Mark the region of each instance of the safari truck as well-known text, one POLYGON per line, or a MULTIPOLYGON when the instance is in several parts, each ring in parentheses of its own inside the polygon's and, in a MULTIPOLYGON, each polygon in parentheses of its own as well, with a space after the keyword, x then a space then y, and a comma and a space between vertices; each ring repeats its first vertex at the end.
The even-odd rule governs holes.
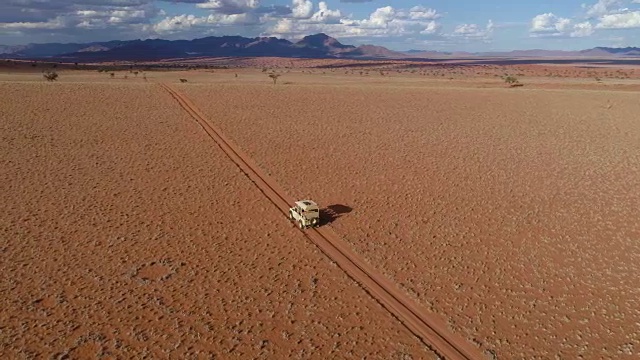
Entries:
POLYGON ((293 207, 289 209, 289 219, 297 223, 300 229, 304 229, 310 227, 315 227, 319 226, 320 222, 320 217, 319 208, 317 204, 313 201, 309 200, 301 200, 295 202, 293 207))

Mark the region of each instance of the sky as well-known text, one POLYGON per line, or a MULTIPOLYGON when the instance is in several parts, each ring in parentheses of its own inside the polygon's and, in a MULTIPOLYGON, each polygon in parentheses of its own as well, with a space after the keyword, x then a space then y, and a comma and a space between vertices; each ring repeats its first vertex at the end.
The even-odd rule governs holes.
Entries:
POLYGON ((131 0, 0 0, 0 45, 58 42, 83 42, 158 38, 167 39, 190 39, 208 36, 237 35, 250 37, 269 36, 296 40, 308 35, 323 32, 349 45, 373 44, 384 46, 393 50, 488 51, 505 51, 523 49, 578 50, 600 46, 615 47, 640 46, 640 0, 421 0, 131 0))

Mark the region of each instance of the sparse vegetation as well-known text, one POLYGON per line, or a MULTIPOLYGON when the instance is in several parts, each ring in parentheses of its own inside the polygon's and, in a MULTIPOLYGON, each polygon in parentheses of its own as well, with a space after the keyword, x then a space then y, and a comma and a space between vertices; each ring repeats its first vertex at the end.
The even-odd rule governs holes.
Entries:
POLYGON ((511 75, 508 75, 504 77, 504 81, 512 87, 519 87, 523 86, 523 84, 519 82, 519 81, 516 77, 511 75))
POLYGON ((58 76, 57 72, 53 71, 46 71, 43 73, 43 77, 48 81, 55 81, 57 80, 59 76, 58 76))
POLYGON ((178 80, 182 83, 186 83, 189 81, 186 79, 182 78, 178 80))
POLYGON ((504 81, 509 84, 513 84, 518 82, 517 78, 513 76, 509 75, 508 75, 504 77, 504 81))
POLYGON ((278 79, 281 75, 280 74, 272 73, 268 75, 270 76, 269 77, 273 80, 274 85, 276 85, 278 79))

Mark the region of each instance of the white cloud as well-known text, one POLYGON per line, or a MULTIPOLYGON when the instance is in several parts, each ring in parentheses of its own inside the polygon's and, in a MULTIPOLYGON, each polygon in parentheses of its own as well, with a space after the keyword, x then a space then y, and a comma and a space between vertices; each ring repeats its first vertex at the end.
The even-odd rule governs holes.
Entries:
POLYGON ((253 9, 256 9, 260 4, 259 0, 210 0, 203 3, 201 3, 195 5, 200 8, 213 10, 220 13, 229 15, 230 14, 238 14, 245 13, 253 9))
POLYGON ((453 36, 458 36, 463 37, 469 39, 488 39, 492 35, 494 28, 493 20, 489 20, 487 24, 484 28, 476 24, 465 24, 459 25, 454 29, 453 36))
POLYGON ((435 21, 429 21, 426 25, 425 27, 420 33, 424 35, 430 35, 435 34, 439 32, 442 26, 435 21))
POLYGON ((428 36, 438 34, 442 26, 433 19, 441 17, 436 11, 420 7, 415 7, 406 11, 396 9, 391 6, 380 7, 375 10, 366 19, 355 19, 343 16, 339 10, 330 10, 325 2, 320 2, 318 11, 308 18, 281 18, 271 27, 267 31, 266 35, 296 38, 316 32, 324 32, 336 37, 372 37, 422 35, 428 36))
POLYGON ((248 25, 257 23, 260 21, 257 17, 249 13, 237 14, 228 14, 214 13, 207 16, 200 17, 193 15, 188 15, 184 14, 179 16, 167 17, 159 22, 146 29, 158 34, 163 34, 181 32, 190 30, 194 28, 203 27, 211 28, 214 27, 234 25, 248 25))
POLYGON ((640 28, 640 11, 630 11, 628 12, 613 14, 605 15, 600 18, 596 28, 601 29, 619 29, 640 28))
POLYGON ((409 17, 414 20, 434 20, 440 18, 441 16, 436 10, 428 8, 421 6, 416 6, 411 8, 409 12, 409 17))
POLYGON ((572 32, 570 33, 570 37, 586 37, 590 36, 594 33, 594 29, 592 24, 590 22, 586 21, 586 22, 579 23, 574 25, 573 28, 572 32))
POLYGON ((591 36, 594 32, 594 27, 590 21, 586 21, 578 23, 574 23, 571 19, 559 17, 551 13, 546 13, 534 17, 531 22, 530 31, 531 35, 535 37, 586 37, 591 36))
POLYGON ((292 7, 292 13, 294 18, 307 19, 311 17, 313 13, 313 5, 312 1, 308 0, 293 0, 292 7))
POLYGON ((556 34, 565 32, 571 21, 570 19, 559 17, 552 13, 546 13, 535 16, 532 20, 530 30, 533 33, 556 33, 556 34))
POLYGON ((68 26, 62 17, 57 17, 57 18, 44 22, 20 22, 4 23, 0 23, 0 29, 13 30, 51 30, 62 29, 68 26))
POLYGON ((586 9, 586 13, 588 17, 598 17, 618 11, 623 4, 623 0, 598 0, 595 4, 588 6, 590 5, 583 4, 582 6, 586 9))
POLYGON ((340 10, 330 10, 325 2, 321 1, 319 4, 319 10, 311 16, 310 20, 313 22, 322 23, 339 23, 342 16, 340 10))

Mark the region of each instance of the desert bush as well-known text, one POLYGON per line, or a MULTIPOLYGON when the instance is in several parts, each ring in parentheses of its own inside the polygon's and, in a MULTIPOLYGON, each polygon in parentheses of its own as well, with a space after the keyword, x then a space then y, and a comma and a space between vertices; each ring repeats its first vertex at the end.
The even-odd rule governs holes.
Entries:
POLYGON ((189 81, 186 79, 180 78, 182 79, 179 79, 181 83, 186 83, 189 81))
POLYGON ((508 75, 504 77, 504 81, 508 84, 513 85, 519 83, 518 79, 516 77, 509 75, 508 75))
POLYGON ((110 77, 113 78, 115 77, 115 73, 111 72, 113 73, 110 73, 110 77))
POLYGON ((54 71, 47 71, 43 73, 43 77, 48 81, 56 81, 58 78, 58 74, 54 71))
POLYGON ((278 79, 281 75, 280 74, 272 73, 268 75, 270 76, 269 77, 273 80, 274 85, 276 85, 278 79))

